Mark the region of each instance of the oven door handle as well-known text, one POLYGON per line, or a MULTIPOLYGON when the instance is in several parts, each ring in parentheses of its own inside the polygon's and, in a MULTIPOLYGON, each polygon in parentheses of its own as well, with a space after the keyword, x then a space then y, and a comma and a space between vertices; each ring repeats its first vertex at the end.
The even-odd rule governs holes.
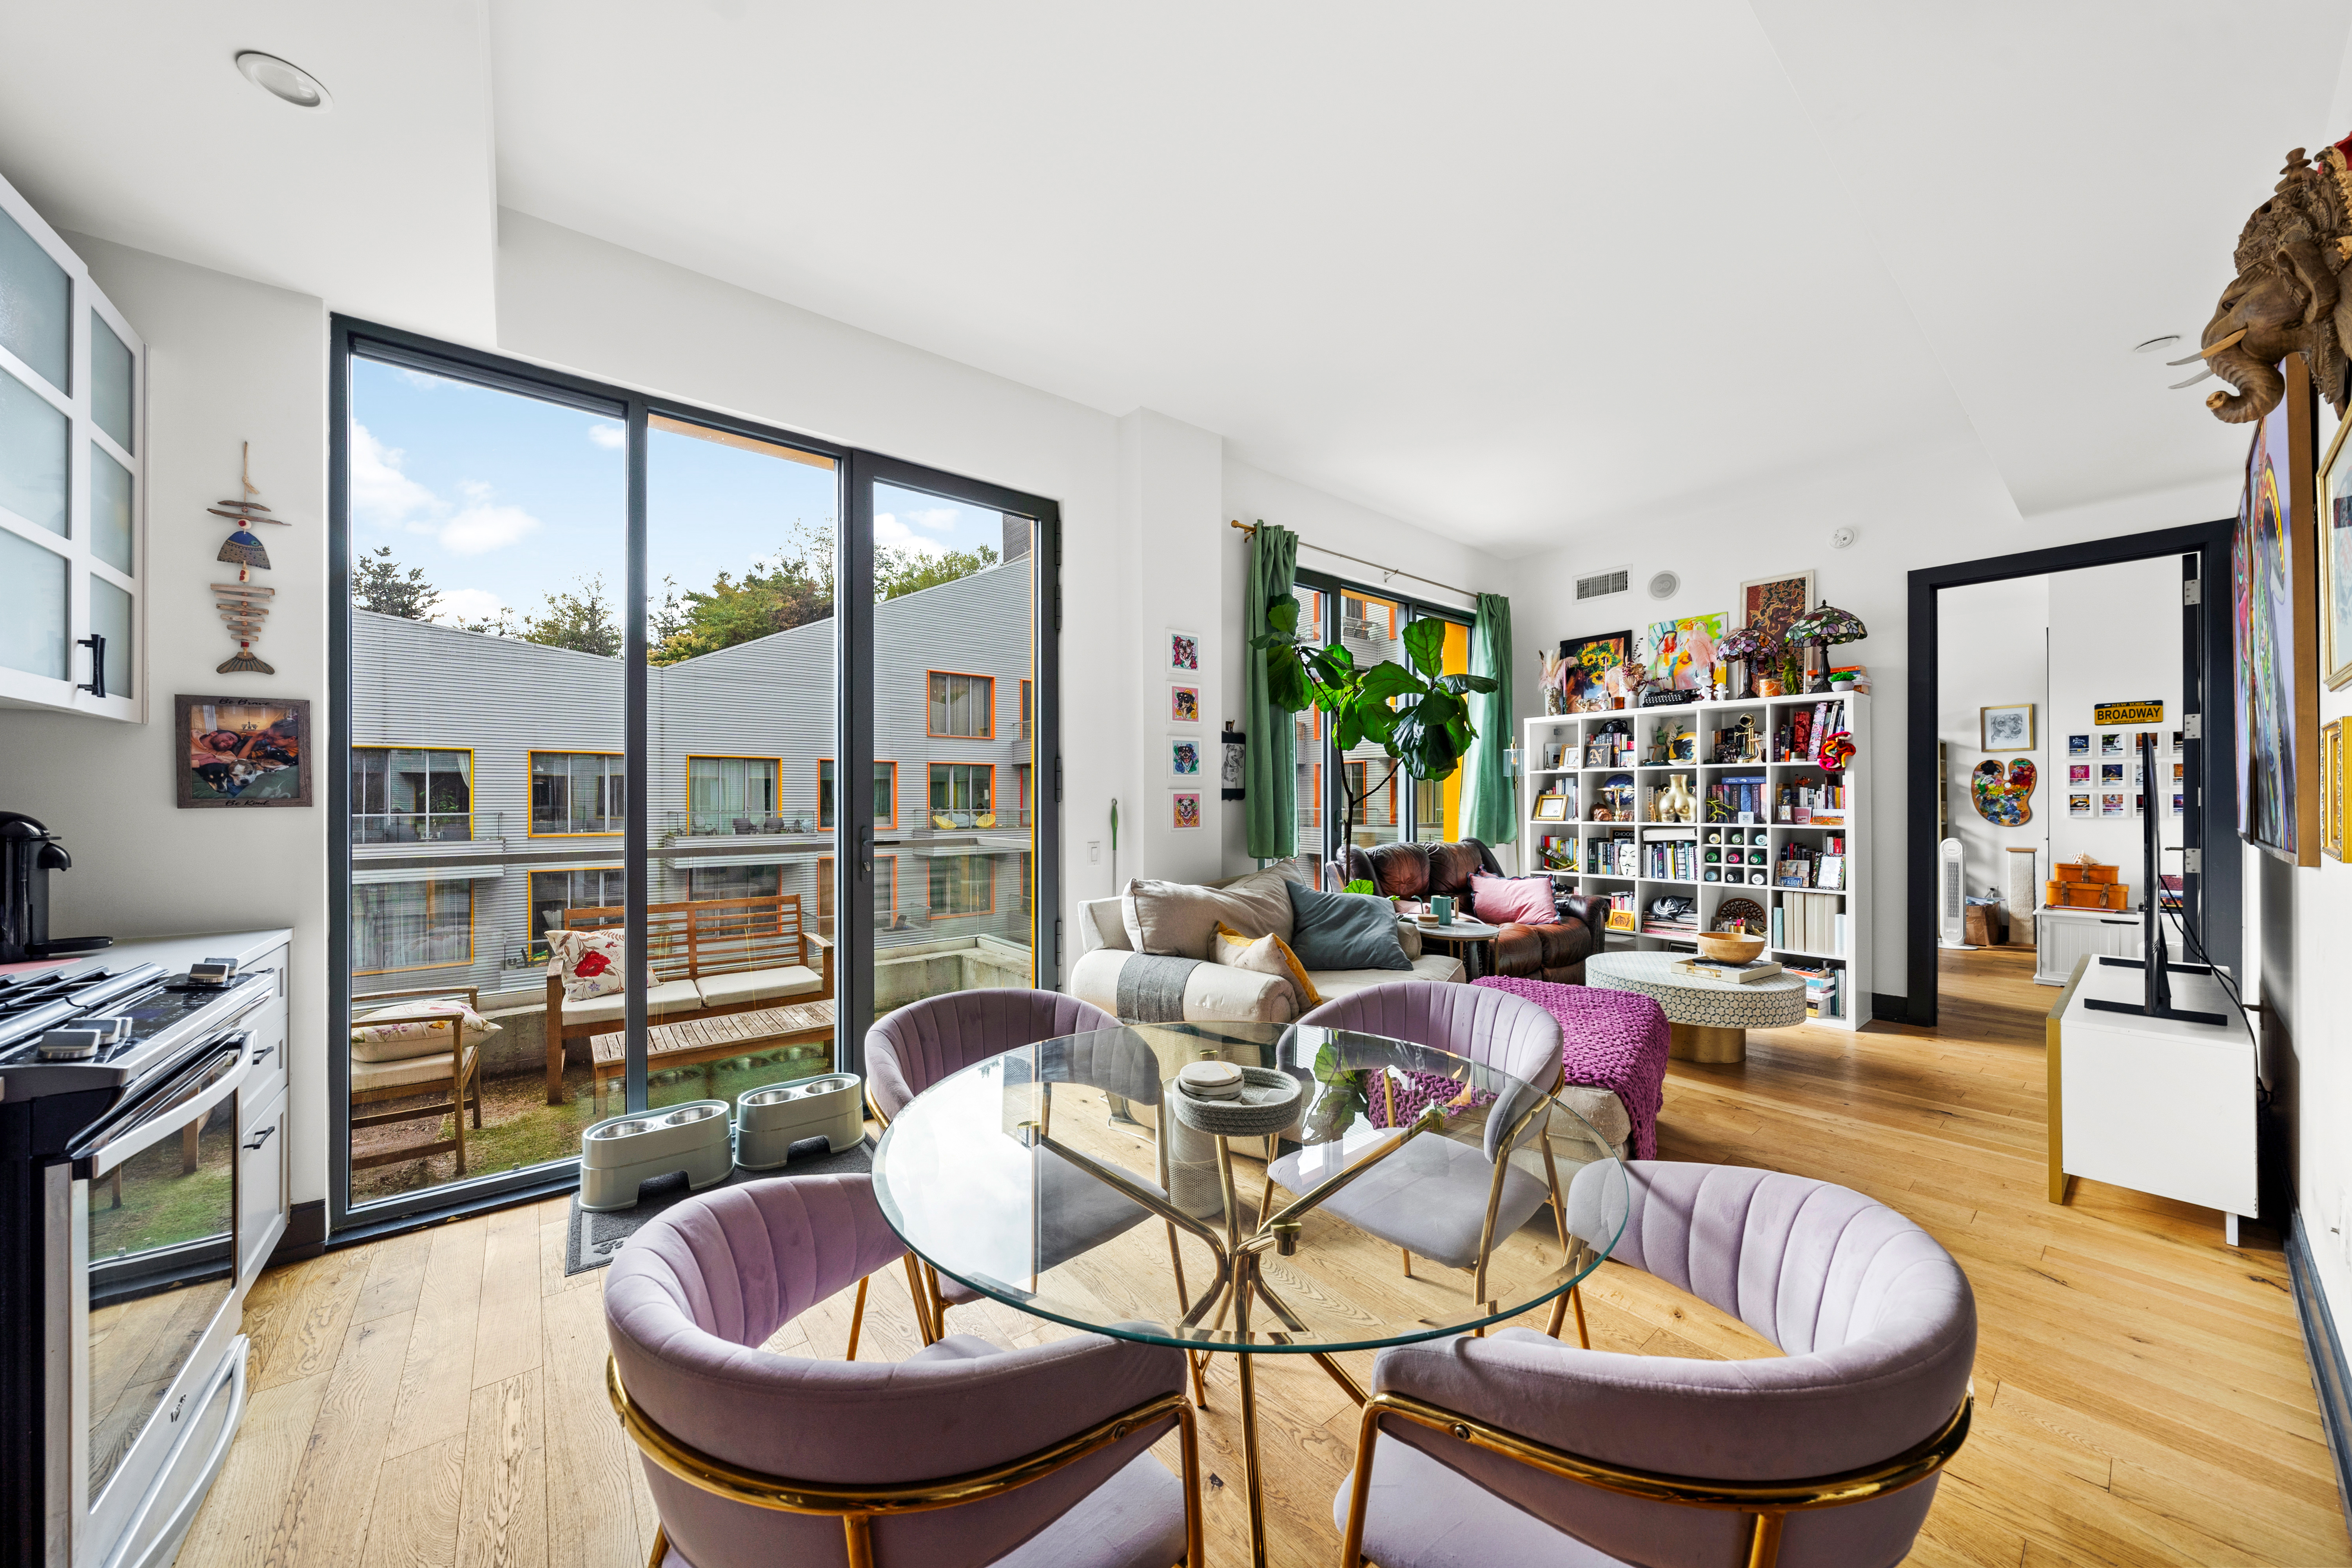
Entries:
MULTIPOLYGON (((218 1394, 224 1380, 230 1382, 230 1404, 222 1430, 192 1484, 176 1498, 151 1496, 125 1527, 121 1539, 130 1541, 144 1533, 149 1543, 138 1558, 120 1557, 109 1568, 168 1568, 169 1559, 160 1555, 162 1548, 180 1542, 222 1468, 239 1427, 247 1400, 250 1339, 239 1334, 224 1366, 201 1394, 191 1399, 190 1407, 200 1414, 218 1394), (172 1510, 159 1527, 145 1530, 147 1510, 168 1505, 172 1510)), ((158 1481, 171 1473, 176 1453, 166 1457, 158 1481)))
POLYGON ((94 1179, 183 1127, 198 1123, 215 1107, 237 1090, 249 1070, 249 1033, 240 1030, 219 1037, 184 1069, 152 1090, 121 1105, 94 1127, 68 1153, 77 1179, 94 1179), (205 1086, 191 1098, 180 1099, 195 1083, 205 1086), (226 1071, 220 1070, 225 1061, 236 1064, 226 1071))

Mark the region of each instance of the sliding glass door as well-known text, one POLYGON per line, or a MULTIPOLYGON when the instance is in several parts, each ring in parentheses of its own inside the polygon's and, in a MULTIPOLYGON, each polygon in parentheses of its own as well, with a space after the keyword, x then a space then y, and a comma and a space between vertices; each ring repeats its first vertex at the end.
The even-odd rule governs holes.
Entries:
POLYGON ((334 361, 332 807, 337 836, 335 1013, 333 1226, 366 1225, 573 1180, 583 1129, 600 1117, 740 1092, 856 1062, 874 1018, 919 997, 978 986, 1055 984, 1053 554, 1057 519, 1051 502, 339 318, 334 361))

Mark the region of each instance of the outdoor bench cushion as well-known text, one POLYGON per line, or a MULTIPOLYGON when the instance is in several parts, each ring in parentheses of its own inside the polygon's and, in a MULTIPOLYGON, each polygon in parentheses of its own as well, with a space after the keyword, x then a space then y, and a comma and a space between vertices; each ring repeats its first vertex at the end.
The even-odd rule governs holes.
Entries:
POLYGON ((819 973, 803 965, 787 965, 743 972, 702 974, 695 981, 705 1006, 722 1006, 754 1001, 778 999, 819 991, 823 983, 819 973))
MULTIPOLYGON (((565 1026, 622 1019, 625 1010, 625 992, 616 992, 583 1001, 565 1001, 562 1015, 565 1026)), ((655 985, 647 991, 648 1014, 693 1009, 706 1005, 694 981, 679 980, 655 985)))

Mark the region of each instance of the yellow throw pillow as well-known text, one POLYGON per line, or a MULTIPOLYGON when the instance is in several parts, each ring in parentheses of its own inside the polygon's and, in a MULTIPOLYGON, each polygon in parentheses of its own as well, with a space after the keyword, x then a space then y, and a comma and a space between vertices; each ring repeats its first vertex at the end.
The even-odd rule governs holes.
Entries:
POLYGON ((1217 923, 1213 961, 1220 964, 1273 975, 1288 981, 1299 1000, 1295 1017, 1321 1004, 1322 1000, 1292 950, 1280 937, 1270 934, 1258 937, 1246 936, 1221 921, 1217 923))

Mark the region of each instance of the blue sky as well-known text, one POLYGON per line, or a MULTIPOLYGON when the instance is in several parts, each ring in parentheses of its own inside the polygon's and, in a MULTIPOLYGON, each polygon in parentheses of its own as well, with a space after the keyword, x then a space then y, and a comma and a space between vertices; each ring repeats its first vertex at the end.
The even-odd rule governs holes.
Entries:
MULTIPOLYGON (((352 470, 354 553, 389 545, 401 565, 420 567, 441 595, 436 618, 479 618, 503 608, 527 612, 581 578, 601 574, 616 605, 625 574, 624 433, 619 423, 558 405, 361 359, 353 363, 352 470)), ((650 579, 657 599, 666 576, 682 592, 705 587, 722 570, 735 575, 792 544, 799 529, 827 530, 835 522, 837 484, 832 470, 656 428, 649 434, 647 479, 650 579)), ((1002 545, 999 515, 887 486, 877 492, 877 543, 926 552, 1002 545)))

